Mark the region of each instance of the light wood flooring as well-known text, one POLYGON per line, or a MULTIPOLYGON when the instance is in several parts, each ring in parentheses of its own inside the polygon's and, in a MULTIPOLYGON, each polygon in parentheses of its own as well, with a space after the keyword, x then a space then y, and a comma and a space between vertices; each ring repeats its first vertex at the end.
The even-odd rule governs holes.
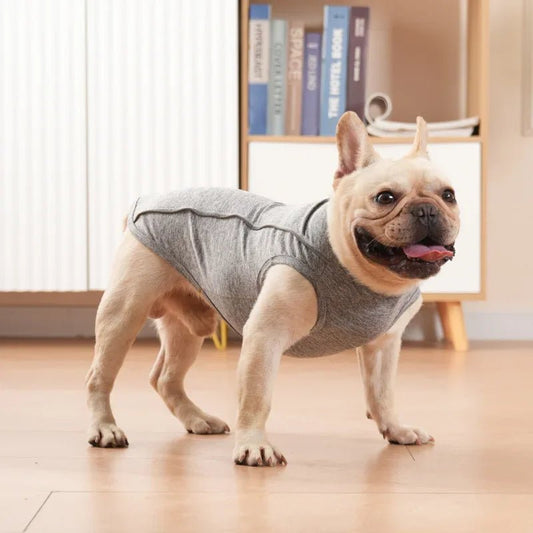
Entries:
MULTIPOLYGON (((129 449, 95 449, 86 444, 85 427, 87 418, 83 382, 93 354, 90 340, 44 341, 0 340, 0 532, 145 532, 187 532, 425 532, 533 532, 533 344, 474 344, 469 353, 456 353, 448 349, 408 346, 403 349, 398 380, 398 402, 404 421, 426 428, 436 439, 434 446, 391 446, 381 439, 372 421, 366 419, 358 365, 352 353, 311 360, 283 359, 276 387, 269 425, 271 440, 284 452, 289 464, 284 468, 254 468, 235 466, 231 460, 233 436, 189 436, 148 384, 148 373, 158 349, 154 341, 137 342, 125 363, 112 398, 117 422, 128 433, 129 449)), ((238 346, 217 353, 209 340, 188 377, 189 395, 204 409, 225 419, 233 427, 236 411, 235 380, 238 346)))

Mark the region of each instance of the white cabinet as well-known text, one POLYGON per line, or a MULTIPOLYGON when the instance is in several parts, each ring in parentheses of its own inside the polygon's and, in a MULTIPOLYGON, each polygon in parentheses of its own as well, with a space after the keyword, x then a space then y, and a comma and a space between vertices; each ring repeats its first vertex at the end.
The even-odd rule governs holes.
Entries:
POLYGON ((34 0, 30 1, 2 1, 0 5, 0 291, 62 291, 85 290, 87 286, 87 260, 86 161, 84 0, 34 0))
MULTIPOLYGON (((456 256, 452 262, 444 266, 439 275, 425 282, 422 287, 424 292, 435 294, 449 293, 476 294, 481 291, 481 148, 478 142, 432 143, 429 147, 431 159, 449 178, 456 192, 461 211, 461 231, 456 243, 456 256)), ((337 162, 337 149, 333 143, 299 143, 251 142, 249 146, 249 191, 287 203, 302 203, 315 201, 330 195, 333 176, 337 162)), ((375 148, 384 158, 399 158, 406 154, 410 144, 376 144, 375 148)))

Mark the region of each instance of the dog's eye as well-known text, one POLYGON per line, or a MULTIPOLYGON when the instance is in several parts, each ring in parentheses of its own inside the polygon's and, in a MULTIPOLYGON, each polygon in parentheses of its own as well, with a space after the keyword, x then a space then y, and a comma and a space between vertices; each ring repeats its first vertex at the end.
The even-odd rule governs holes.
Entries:
POLYGON ((385 205, 391 204, 395 202, 396 198, 392 192, 390 191, 383 191, 379 193, 375 196, 375 201, 380 204, 385 205))
POLYGON ((455 203, 456 200, 454 191, 450 189, 446 189, 442 194, 442 199, 446 202, 451 203, 455 203))

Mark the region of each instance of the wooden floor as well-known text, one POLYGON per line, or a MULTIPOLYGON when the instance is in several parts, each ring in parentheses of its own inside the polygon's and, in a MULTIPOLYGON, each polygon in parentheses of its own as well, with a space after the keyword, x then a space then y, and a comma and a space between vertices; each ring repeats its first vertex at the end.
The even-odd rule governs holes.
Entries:
MULTIPOLYGON (((158 349, 153 341, 138 342, 125 362, 113 398, 116 418, 129 437, 130 449, 94 449, 87 444, 85 436, 86 415, 83 382, 92 354, 91 341, 40 341, 0 340, 0 532, 187 532, 412 532, 533 532, 533 344, 477 344, 465 355, 440 348, 405 347, 400 364, 398 399, 404 420, 430 430, 437 443, 423 447, 390 446, 383 441, 371 421, 366 420, 358 366, 352 353, 313 360, 283 359, 269 423, 270 436, 288 458, 288 467, 267 469, 234 466, 231 460, 233 436, 197 436, 187 434, 148 384, 147 376, 158 349)), ((235 371, 238 352, 237 345, 224 353, 216 352, 208 341, 188 380, 190 395, 200 406, 232 424, 235 418, 235 371)))

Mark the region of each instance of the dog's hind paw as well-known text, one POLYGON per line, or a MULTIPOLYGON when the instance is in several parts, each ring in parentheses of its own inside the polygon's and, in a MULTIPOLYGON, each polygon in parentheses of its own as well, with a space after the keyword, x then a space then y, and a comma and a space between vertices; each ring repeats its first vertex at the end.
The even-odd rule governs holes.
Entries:
POLYGON ((229 426, 222 420, 216 417, 208 415, 201 416, 197 415, 194 415, 189 417, 185 424, 186 429, 189 433, 200 434, 221 434, 230 432, 229 426))
POLYGON ((423 430, 421 429, 408 426, 397 425, 393 425, 382 431, 383 438, 386 438, 390 443, 395 444, 411 445, 412 444, 419 445, 426 444, 430 442, 434 442, 434 438, 423 430))
POLYGON ((110 448, 119 448, 128 447, 129 443, 125 434, 116 424, 110 423, 99 423, 90 428, 88 441, 93 447, 110 448))

